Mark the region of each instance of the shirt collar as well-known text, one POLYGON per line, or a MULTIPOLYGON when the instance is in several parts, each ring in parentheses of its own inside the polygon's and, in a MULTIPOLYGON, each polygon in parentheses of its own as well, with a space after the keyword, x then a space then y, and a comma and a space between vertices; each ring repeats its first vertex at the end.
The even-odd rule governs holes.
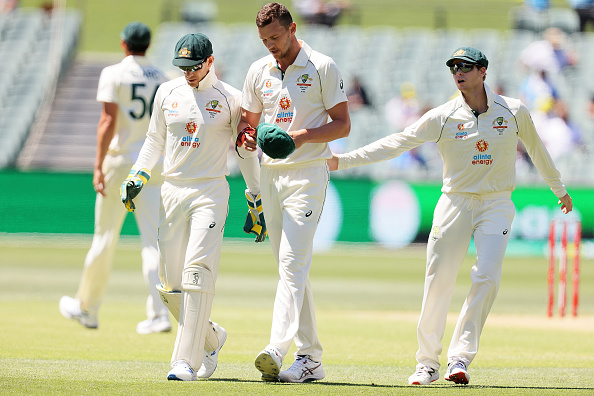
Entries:
MULTIPOLYGON (((487 97, 487 103, 488 109, 492 108, 495 98, 494 99, 494 94, 486 83, 483 82, 484 87, 487 97)), ((461 92, 459 90, 459 99, 462 104, 462 108, 463 107, 470 112, 473 110, 470 107, 466 102, 461 92)))
POLYGON ((130 63, 134 62, 141 65, 149 65, 150 63, 147 57, 146 56, 136 55, 127 55, 122 61, 126 63, 130 63))
MULTIPOLYGON (((295 60, 292 64, 299 67, 306 67, 312 52, 312 48, 308 44, 302 40, 298 40, 301 46, 301 48, 295 60)), ((271 59, 268 63, 268 68, 273 69, 277 67, 277 63, 273 56, 269 55, 271 59)))
POLYGON ((204 79, 199 82, 199 86, 196 88, 192 88, 197 91, 201 91, 209 88, 213 86, 217 83, 218 79, 216 75, 215 69, 213 64, 210 69, 209 71, 204 78, 204 79))

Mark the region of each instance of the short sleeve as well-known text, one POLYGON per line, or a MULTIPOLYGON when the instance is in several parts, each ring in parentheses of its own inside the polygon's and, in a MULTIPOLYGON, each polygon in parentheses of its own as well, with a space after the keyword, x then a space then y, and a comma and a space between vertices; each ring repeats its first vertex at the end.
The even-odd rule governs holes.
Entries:
POLYGON ((118 103, 117 88, 116 74, 113 66, 103 68, 99 80, 97 95, 97 101, 107 103, 118 103))

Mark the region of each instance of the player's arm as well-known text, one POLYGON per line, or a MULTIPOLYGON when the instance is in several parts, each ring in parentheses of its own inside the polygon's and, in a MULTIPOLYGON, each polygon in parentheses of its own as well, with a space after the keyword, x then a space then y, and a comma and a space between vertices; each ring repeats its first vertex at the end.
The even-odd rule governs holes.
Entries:
POLYGON ((559 204, 561 205, 561 209, 564 214, 571 212, 573 208, 572 199, 568 193, 563 196, 559 198, 558 203, 559 204))
POLYGON ((333 157, 327 161, 330 170, 339 170, 366 165, 383 161, 398 157, 405 152, 413 149, 426 142, 437 142, 441 133, 442 127, 442 118, 439 112, 432 110, 423 115, 421 118, 401 132, 393 133, 357 149, 351 151, 343 154, 333 154, 333 157))
POLYGON ((518 122, 518 135, 525 147, 527 152, 536 168, 539 172, 541 176, 551 189, 555 196, 559 198, 559 203, 563 205, 561 208, 564 213, 568 213, 572 208, 571 198, 569 196, 564 185, 561 180, 561 174, 557 169, 546 147, 537 132, 533 122, 526 107, 522 103, 516 115, 518 122))
POLYGON ((165 147, 167 130, 167 125, 161 108, 156 103, 163 103, 160 97, 161 89, 157 90, 155 103, 149 124, 149 128, 145 140, 135 163, 132 167, 129 174, 120 187, 120 196, 122 201, 128 210, 132 212, 135 208, 133 200, 140 192, 143 187, 149 180, 151 175, 151 171, 160 159, 165 147))
POLYGON ((241 119, 238 125, 238 133, 239 139, 243 139, 242 143, 244 148, 249 151, 255 151, 257 147, 257 138, 255 133, 255 129, 259 123, 261 117, 261 113, 255 113, 242 109, 241 112, 241 119), (253 128, 253 132, 249 129, 249 128, 253 128))
POLYGON ((324 143, 329 142, 346 137, 350 134, 351 124, 347 102, 341 102, 327 111, 332 121, 319 127, 314 128, 302 129, 288 132, 293 139, 297 149, 306 143, 324 143))
POLYGON ((102 169, 104 160, 115 132, 115 127, 117 119, 118 105, 117 103, 112 103, 104 102, 100 118, 97 129, 97 148, 94 169, 93 184, 96 192, 105 196, 104 175, 102 169))
MULTIPOLYGON (((243 228, 244 232, 256 235, 255 242, 262 242, 266 239, 267 233, 266 225, 261 201, 260 188, 260 168, 257 155, 252 155, 238 160, 241 171, 247 186, 245 193, 247 201, 248 211, 245 223, 243 228)), ((256 128, 260 120, 261 113, 254 113, 241 108, 241 118, 238 125, 238 138, 236 144, 244 147, 247 151, 255 152, 257 144, 256 128)))

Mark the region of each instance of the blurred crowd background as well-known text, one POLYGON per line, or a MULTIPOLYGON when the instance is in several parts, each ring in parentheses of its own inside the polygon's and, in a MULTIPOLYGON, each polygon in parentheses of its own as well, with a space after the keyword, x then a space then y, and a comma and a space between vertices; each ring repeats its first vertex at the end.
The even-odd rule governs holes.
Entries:
MULTIPOLYGON (((334 152, 344 152, 403 129, 430 108, 445 102, 457 93, 445 61, 456 47, 473 46, 482 50, 490 61, 486 82, 495 92, 522 99, 529 108, 537 128, 568 185, 594 186, 594 77, 594 0, 509 1, 479 0, 473 2, 420 0, 413 4, 403 1, 348 1, 288 0, 287 4, 298 22, 298 36, 317 50, 333 57, 343 74, 348 94, 352 120, 351 137, 331 143, 334 152), (417 25, 408 15, 416 15, 417 25)), ((264 1, 243 0, 215 1, 133 1, 119 2, 0 0, 0 169, 87 171, 92 169, 96 141, 95 133, 101 107, 95 100, 98 77, 102 68, 123 58, 118 46, 121 29, 130 21, 141 20, 153 27, 153 42, 147 56, 173 76, 180 75, 170 62, 176 40, 186 33, 199 31, 208 35, 213 43, 216 71, 223 80, 240 89, 249 64, 268 53, 259 40, 253 19, 264 1)), ((389 162, 337 173, 336 177, 441 181, 441 162, 435 146, 428 144, 389 162)), ((518 184, 542 184, 540 178, 520 144, 518 148, 518 184)), ((230 154, 229 163, 232 174, 239 172, 230 154)))

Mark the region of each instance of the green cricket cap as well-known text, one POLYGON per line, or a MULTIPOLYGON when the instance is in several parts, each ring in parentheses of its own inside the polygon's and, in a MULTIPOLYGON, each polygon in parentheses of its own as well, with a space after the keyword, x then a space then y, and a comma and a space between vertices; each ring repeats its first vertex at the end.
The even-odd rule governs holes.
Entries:
POLYGON ((207 36, 201 33, 194 33, 192 34, 188 34, 179 39, 175 47, 174 58, 171 63, 175 66, 194 66, 199 64, 213 54, 212 44, 207 36))
POLYGON ((475 48, 469 47, 460 47, 454 51, 450 58, 446 62, 446 66, 451 67, 455 59, 459 59, 471 62, 483 67, 487 68, 489 62, 485 55, 479 50, 475 48))
POLYGON ((140 46, 149 45, 151 40, 151 32, 148 26, 141 22, 133 22, 126 25, 121 34, 121 38, 127 43, 140 46))
POLYGON ((295 149, 295 143, 291 136, 281 128, 275 124, 261 123, 256 127, 258 144, 265 154, 274 159, 283 159, 290 155, 295 149))

